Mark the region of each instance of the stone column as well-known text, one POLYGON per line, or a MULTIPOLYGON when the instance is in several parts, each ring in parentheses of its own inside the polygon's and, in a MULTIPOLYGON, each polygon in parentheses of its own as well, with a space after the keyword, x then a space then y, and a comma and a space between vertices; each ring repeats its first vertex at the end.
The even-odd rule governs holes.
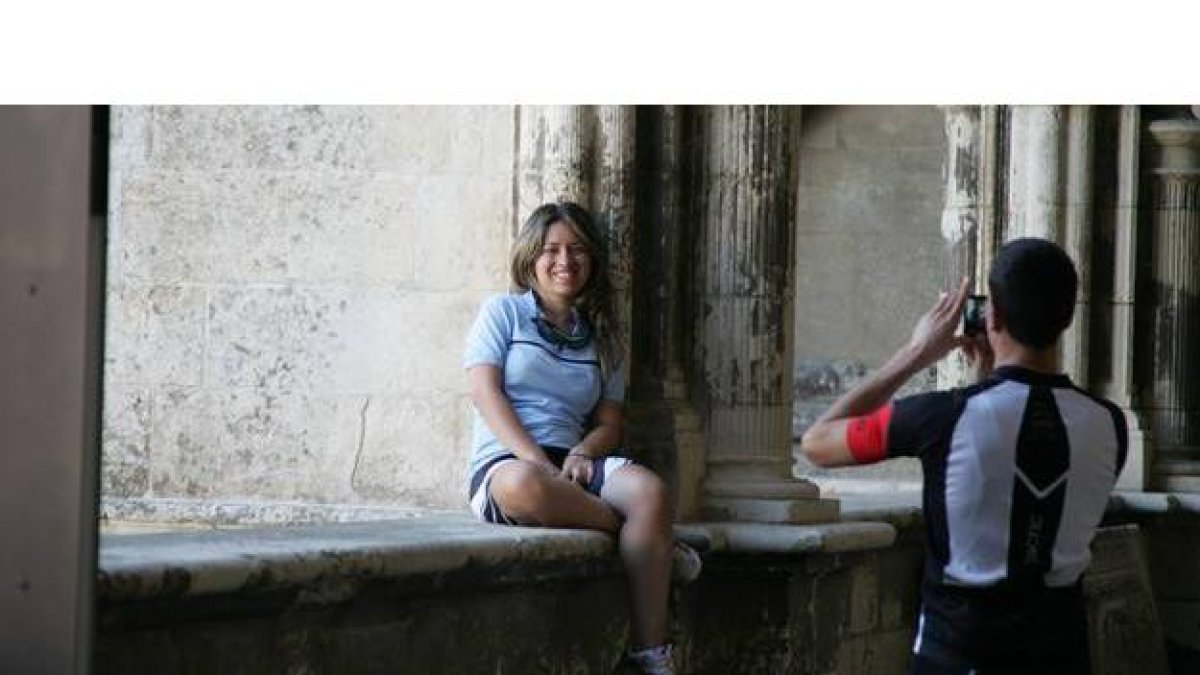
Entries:
POLYGON ((1093 112, 1091 106, 1016 106, 1011 111, 1010 158, 1008 180, 1009 223, 1004 237, 1006 241, 1021 237, 1040 237, 1061 244, 1074 260, 1079 277, 1076 313, 1072 326, 1065 331, 1059 348, 1063 370, 1077 383, 1085 387, 1088 383, 1088 333, 1090 326, 1091 263, 1094 135, 1093 112))
POLYGON ((1004 106, 981 106, 981 152, 979 164, 979 218, 975 264, 976 292, 987 294, 987 278, 999 244, 1001 240, 1002 214, 1006 184, 1004 178, 1004 148, 1007 141, 1004 134, 1004 122, 1007 110, 1004 106))
POLYGON ((517 110, 519 127, 516 227, 520 226, 531 211, 542 203, 568 199, 592 209, 592 170, 594 163, 594 130, 595 118, 592 110, 586 106, 520 106, 517 110))
POLYGON ((1062 205, 1060 201, 1060 187, 1062 183, 1062 148, 1066 122, 1066 112, 1064 106, 1014 106, 1011 110, 1008 210, 1010 219, 1004 236, 1005 241, 1023 237, 1039 237, 1057 242, 1061 240, 1062 205))
POLYGON ((635 106, 520 106, 518 110, 518 158, 515 227, 519 227, 531 211, 542 203, 560 200, 576 201, 594 215, 609 247, 610 278, 613 285, 615 309, 626 337, 625 369, 629 367, 628 339, 631 316, 630 298, 633 261, 635 106))
MULTIPOLYGON (((973 293, 985 293, 986 280, 976 276, 976 261, 978 256, 980 208, 981 110, 980 106, 947 106, 943 108, 947 143, 946 195, 941 220, 945 265, 941 290, 955 289, 963 276, 973 276, 973 293)), ((939 389, 962 386, 968 383, 969 375, 967 362, 961 351, 955 350, 937 365, 937 385, 939 389)))
POLYGON ((597 154, 592 197, 589 207, 597 217, 598 223, 606 235, 609 248, 610 280, 613 288, 613 301, 618 320, 624 331, 626 348, 622 361, 628 377, 630 364, 632 313, 632 281, 634 265, 633 231, 635 204, 635 106, 597 106, 596 111, 597 121, 594 142, 597 154))
POLYGON ((709 518, 792 523, 836 519, 837 502, 819 500, 816 485, 791 477, 791 420, 793 363, 794 241, 796 182, 795 152, 798 145, 799 109, 782 106, 715 106, 703 116, 706 169, 701 187, 707 207, 702 215, 703 241, 699 263, 703 268, 701 332, 704 348, 702 366, 707 418, 706 514, 709 518))
MULTIPOLYGON (((631 367, 626 412, 627 444, 638 451, 639 459, 660 471, 661 476, 674 479, 672 486, 678 506, 677 518, 694 520, 697 516, 695 482, 689 470, 697 463, 703 466, 703 443, 697 445, 686 432, 681 431, 678 404, 688 402, 672 400, 668 390, 672 361, 672 317, 678 313, 676 266, 679 237, 679 121, 677 108, 670 106, 642 106, 637 109, 637 144, 638 150, 636 210, 639 217, 634 239, 637 274, 632 277, 631 367)), ((686 390, 681 381, 676 385, 682 392, 686 390)))
POLYGON ((1129 490, 1143 490, 1148 488, 1152 458, 1146 452, 1147 448, 1139 417, 1134 411, 1134 306, 1138 253, 1138 188, 1140 175, 1141 119, 1139 106, 1121 106, 1118 130, 1118 161, 1117 210, 1115 221, 1113 265, 1111 344, 1112 356, 1112 388, 1108 395, 1124 411, 1129 433, 1128 454, 1125 467, 1118 481, 1118 488, 1129 490))
POLYGON ((1150 366, 1143 376, 1141 399, 1156 454, 1155 470, 1158 486, 1165 490, 1200 491, 1200 120, 1170 120, 1151 123, 1149 130, 1162 155, 1154 171, 1155 191, 1151 227, 1152 289, 1146 338, 1139 346, 1148 353, 1150 366))
POLYGON ((1065 154, 1066 162, 1063 246, 1075 262, 1079 280, 1075 314, 1071 325, 1062 335, 1062 368, 1078 385, 1087 387, 1088 373, 1091 283, 1094 180, 1093 158, 1095 143, 1093 106, 1070 106, 1067 112, 1065 154))

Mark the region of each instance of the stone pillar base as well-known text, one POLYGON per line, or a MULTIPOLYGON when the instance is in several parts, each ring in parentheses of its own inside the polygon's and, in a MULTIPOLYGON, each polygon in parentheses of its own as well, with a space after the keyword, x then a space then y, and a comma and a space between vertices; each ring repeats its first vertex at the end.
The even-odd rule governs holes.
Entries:
POLYGON ((817 498, 805 499, 725 498, 709 498, 705 504, 705 519, 709 521, 730 521, 787 524, 808 524, 839 521, 840 515, 840 504, 838 500, 817 498))
POLYGON ((1155 491, 1166 492, 1195 493, 1200 492, 1200 453, 1190 449, 1182 452, 1165 452, 1159 453, 1154 462, 1154 475, 1152 486, 1155 491))
POLYGON ((840 518, 840 503, 837 499, 821 499, 818 486, 806 480, 793 480, 782 479, 775 481, 733 481, 711 482, 707 485, 704 512, 706 520, 727 520, 751 522, 787 524, 805 524, 836 521, 840 518))

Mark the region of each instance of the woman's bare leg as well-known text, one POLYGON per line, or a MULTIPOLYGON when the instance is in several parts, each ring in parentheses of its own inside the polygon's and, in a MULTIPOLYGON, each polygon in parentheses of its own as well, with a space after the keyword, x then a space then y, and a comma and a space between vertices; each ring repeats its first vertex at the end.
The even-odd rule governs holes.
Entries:
POLYGON ((594 529, 616 534, 621 526, 620 517, 608 504, 587 492, 577 484, 523 460, 508 461, 496 468, 492 476, 490 486, 491 495, 506 514, 522 522, 544 526, 594 529))
POLYGON ((662 480, 650 470, 636 465, 627 465, 615 471, 605 482, 601 495, 604 501, 612 505, 626 520, 619 533, 620 552, 629 575, 631 592, 631 628, 633 647, 637 649, 662 645, 667 641, 669 620, 668 605, 673 545, 672 512, 668 491, 662 480))
POLYGON ((574 527, 600 530, 618 535, 619 549, 630 579, 631 597, 631 631, 635 650, 666 643, 668 628, 668 599, 673 547, 672 514, 667 488, 660 478, 644 467, 629 465, 616 470, 605 482, 600 499, 591 495, 574 483, 548 472, 529 462, 518 460, 508 462, 497 468, 491 479, 491 494, 506 514, 522 522, 551 527, 574 527))

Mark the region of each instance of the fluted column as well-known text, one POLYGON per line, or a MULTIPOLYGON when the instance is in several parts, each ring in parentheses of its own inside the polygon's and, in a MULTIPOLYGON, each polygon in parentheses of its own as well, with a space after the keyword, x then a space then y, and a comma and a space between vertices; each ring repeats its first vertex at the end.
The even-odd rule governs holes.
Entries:
POLYGON ((694 223, 685 224, 683 218, 684 170, 684 133, 683 112, 680 106, 662 106, 659 120, 658 153, 659 160, 653 178, 658 190, 659 216, 661 220, 662 279, 660 289, 665 301, 661 319, 661 357, 662 393, 672 412, 672 425, 677 473, 677 516, 683 520, 695 520, 703 515, 703 484, 706 468, 706 443, 702 418, 687 393, 685 362, 691 352, 684 347, 685 341, 683 326, 687 312, 683 302, 686 272, 694 267, 694 260, 683 257, 684 227, 695 227, 694 223))
MULTIPOLYGON (((615 310, 627 337, 630 329, 633 257, 635 118, 635 106, 520 106, 518 110, 518 163, 516 193, 516 226, 520 225, 531 211, 542 203, 563 200, 575 201, 592 212, 607 242, 615 310)), ((625 368, 629 367, 628 339, 626 339, 625 368)))
POLYGON ((1004 237, 1006 241, 1021 237, 1038 237, 1059 243, 1071 255, 1079 275, 1076 311, 1072 325, 1064 332, 1060 345, 1061 363, 1064 371, 1079 385, 1087 386, 1089 378, 1088 355, 1089 351, 1092 233, 1092 205, 1094 189, 1094 112, 1091 106, 1017 106, 1012 108, 1009 140, 1008 203, 1009 219, 1004 237))
MULTIPOLYGON (((981 111, 980 106, 947 106, 943 108, 947 147, 945 200, 941 218, 941 229, 944 251, 943 290, 954 289, 963 276, 973 276, 973 292, 983 294, 986 280, 975 276, 979 244, 980 197, 981 177, 979 172, 982 152, 981 111)), ((969 377, 966 360, 961 351, 955 350, 937 364, 937 383, 939 389, 966 385, 969 377)))
POLYGON ((1091 323, 1092 253, 1094 174, 1093 158, 1095 144, 1094 115, 1093 106, 1069 106, 1067 113, 1065 153, 1066 162, 1063 247, 1075 262, 1078 275, 1078 290, 1073 321, 1062 337, 1062 368, 1074 381, 1084 387, 1088 384, 1089 352, 1089 335, 1091 323))
POLYGON ((1004 130, 1009 108, 1003 106, 981 106, 981 154, 979 164, 979 219, 974 273, 976 281, 975 288, 979 293, 987 294, 987 277, 1002 237, 1003 213, 1007 187, 1005 159, 1007 155, 1006 148, 1008 140, 1004 130))
POLYGON ((1153 459, 1148 450, 1139 415, 1134 410, 1135 317, 1134 312, 1138 262, 1139 180, 1141 173, 1141 115, 1139 106, 1121 106, 1118 123, 1117 198, 1113 244, 1113 280, 1111 296, 1111 337, 1112 386, 1109 396, 1124 411, 1128 429, 1128 456, 1117 486, 1127 490, 1143 490, 1150 487, 1153 459))
POLYGON ((546 202, 565 200, 573 201, 592 209, 592 171, 595 161, 594 135, 595 119, 594 111, 586 106, 519 106, 518 111, 519 134, 516 220, 518 227, 533 209, 546 202))
POLYGON ((1155 171, 1154 214, 1151 220, 1152 302, 1145 325, 1147 336, 1139 347, 1148 352, 1150 366, 1143 382, 1141 398, 1156 455, 1156 476, 1160 487, 1170 490, 1200 491, 1200 304, 1200 120, 1171 120, 1151 123, 1149 131, 1162 153, 1155 171))
POLYGON ((626 351, 622 360, 627 374, 630 363, 632 312, 632 281, 634 264, 635 160, 635 106, 598 106, 595 143, 598 153, 591 207, 606 235, 609 248, 610 280, 612 284, 614 309, 625 334, 626 351))
POLYGON ((702 266, 703 270, 701 332, 703 344, 702 368, 707 420, 706 514, 711 518, 779 522, 809 522, 837 517, 836 502, 819 501, 816 485, 791 477, 791 408, 793 360, 794 246, 796 179, 795 154, 798 141, 799 109, 781 106, 716 106, 705 112, 703 130, 705 174, 700 187, 704 194, 702 266))
POLYGON ((1062 205, 1060 201, 1060 189, 1062 182, 1062 148, 1066 124, 1066 110, 1064 106, 1042 106, 1015 106, 1011 109, 1009 146, 1010 152, 1008 179, 1008 205, 1009 219, 1004 237, 1006 241, 1022 237, 1038 237, 1057 242, 1061 240, 1062 205))
MULTIPOLYGON (((637 144, 638 150, 636 210, 639 216, 632 247, 636 250, 636 273, 632 278, 631 368, 626 411, 626 443, 637 450, 639 459, 660 471, 660 475, 671 480, 673 491, 677 498, 677 518, 693 520, 697 518, 696 483, 691 470, 697 462, 703 467, 703 443, 696 444, 692 435, 680 428, 678 402, 667 393, 672 351, 672 316, 678 313, 677 277, 674 273, 679 241, 679 118, 675 106, 642 106, 637 109, 637 144)), ((676 387, 684 389, 681 381, 676 387)))

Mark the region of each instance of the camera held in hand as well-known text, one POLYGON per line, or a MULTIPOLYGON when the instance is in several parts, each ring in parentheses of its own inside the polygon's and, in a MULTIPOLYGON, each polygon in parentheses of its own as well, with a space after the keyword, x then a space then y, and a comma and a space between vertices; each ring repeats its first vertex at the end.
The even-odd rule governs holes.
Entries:
POLYGON ((963 315, 963 334, 972 337, 985 333, 985 329, 984 308, 987 301, 987 296, 983 295, 976 295, 972 294, 967 297, 963 315))

